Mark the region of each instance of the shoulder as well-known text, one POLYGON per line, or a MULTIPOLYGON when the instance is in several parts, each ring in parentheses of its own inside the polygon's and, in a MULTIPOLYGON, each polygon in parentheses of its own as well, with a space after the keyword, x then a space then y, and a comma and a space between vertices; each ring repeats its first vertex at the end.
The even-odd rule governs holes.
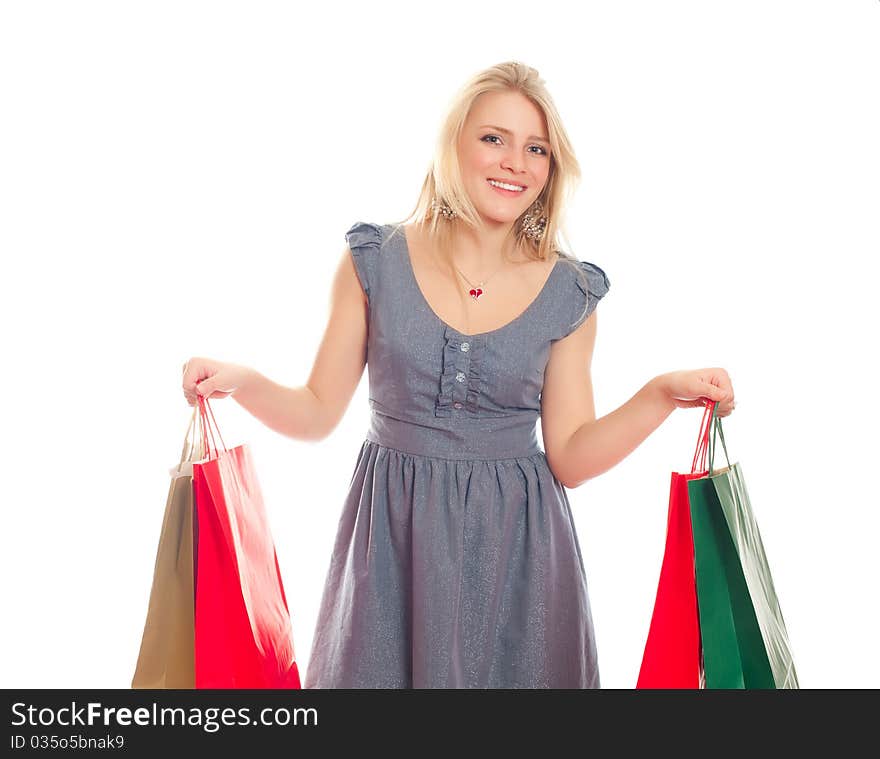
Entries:
POLYGON ((353 253, 357 255, 380 249, 383 243, 385 227, 383 225, 371 222, 358 221, 351 225, 345 234, 345 239, 353 253))
POLYGON ((579 327, 594 311, 598 303, 610 290, 610 280, 604 269, 591 261, 581 260, 567 254, 560 254, 568 274, 568 295, 564 298, 566 311, 564 316, 565 322, 562 337, 566 336, 579 327))
POLYGON ((384 257, 379 254, 387 240, 390 225, 371 222, 358 221, 351 225, 345 234, 345 239, 351 254, 357 274, 368 302, 372 305, 374 290, 379 288, 383 279, 382 270, 384 257))
POLYGON ((574 282, 583 295, 591 294, 599 298, 603 297, 610 290, 610 280, 606 272, 601 267, 594 263, 586 260, 570 259, 575 275, 574 282))

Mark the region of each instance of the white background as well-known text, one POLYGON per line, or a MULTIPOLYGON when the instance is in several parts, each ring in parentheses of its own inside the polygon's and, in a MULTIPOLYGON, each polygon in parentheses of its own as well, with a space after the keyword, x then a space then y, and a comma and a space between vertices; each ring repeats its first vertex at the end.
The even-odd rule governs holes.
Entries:
MULTIPOLYGON (((2 687, 129 687, 139 648, 171 466, 176 465, 191 412, 180 387, 182 363, 195 354, 246 364, 287 385, 305 383, 326 322, 331 277, 352 222, 399 220, 414 207, 445 105, 463 80, 488 65, 515 58, 538 68, 550 88, 578 154, 585 176, 567 220, 572 253, 605 268, 613 286, 601 305, 593 369, 598 416, 622 406, 651 376, 675 369, 723 366, 732 376, 738 407, 723 423, 731 458, 741 463, 766 548, 802 687, 877 687, 878 493, 872 472, 877 456, 877 327, 880 178, 880 3, 868 0, 635 2, 371 3, 152 2, 4 3, 0 8, 0 315, 2 327, 2 687)), ((569 493, 587 569, 604 688, 634 687, 652 611, 664 541, 670 473, 689 471, 702 414, 679 409, 620 465, 569 493)), ((319 444, 288 440, 260 424, 231 399, 211 402, 227 445, 251 445, 275 538, 293 620, 296 655, 304 674, 336 525, 368 419, 366 371, 343 422, 319 444)))

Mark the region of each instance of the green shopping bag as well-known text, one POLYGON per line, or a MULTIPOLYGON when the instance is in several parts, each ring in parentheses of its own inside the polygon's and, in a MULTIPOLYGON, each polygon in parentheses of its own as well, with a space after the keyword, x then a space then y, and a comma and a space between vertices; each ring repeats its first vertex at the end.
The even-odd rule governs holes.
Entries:
POLYGON ((705 436, 712 432, 709 448, 709 467, 707 476, 687 481, 694 543, 695 570, 705 688, 799 688, 786 630, 758 528, 752 510, 740 463, 730 464, 720 418, 716 416, 717 403, 711 402, 707 408, 711 410, 711 423, 705 427, 705 436), (715 435, 720 437, 728 466, 719 470, 714 469, 715 435))

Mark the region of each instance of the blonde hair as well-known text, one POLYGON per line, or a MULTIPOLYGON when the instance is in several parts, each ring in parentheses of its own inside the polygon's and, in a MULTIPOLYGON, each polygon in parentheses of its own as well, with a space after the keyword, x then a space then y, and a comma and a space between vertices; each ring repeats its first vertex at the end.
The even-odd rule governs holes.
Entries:
POLYGON ((537 70, 517 61, 509 61, 492 66, 474 75, 454 95, 437 137, 434 156, 430 164, 415 209, 404 219, 395 223, 394 235, 407 221, 413 221, 427 232, 429 238, 442 254, 448 256, 455 223, 478 227, 478 213, 468 196, 461 177, 457 151, 458 142, 468 115, 477 97, 486 92, 516 91, 525 96, 543 112, 547 125, 551 150, 550 168, 546 184, 539 196, 547 221, 543 237, 536 243, 522 232, 522 220, 526 210, 510 228, 515 250, 533 260, 547 260, 556 252, 577 270, 586 291, 587 280, 575 257, 562 250, 557 238, 565 238, 562 219, 566 207, 581 177, 581 170, 555 104, 537 70), (432 207, 438 202, 445 202, 456 214, 455 219, 447 219, 432 207))

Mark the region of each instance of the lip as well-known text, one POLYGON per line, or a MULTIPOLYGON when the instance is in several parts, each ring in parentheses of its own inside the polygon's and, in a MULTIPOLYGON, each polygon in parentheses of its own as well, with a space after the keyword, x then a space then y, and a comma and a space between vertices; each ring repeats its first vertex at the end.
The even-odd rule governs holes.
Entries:
POLYGON ((521 183, 499 178, 493 177, 487 177, 487 181, 489 180, 506 183, 507 184, 513 184, 527 189, 527 186, 521 183))
MULTIPOLYGON (((488 179, 495 179, 493 178, 487 178, 487 183, 492 190, 507 197, 511 198, 516 197, 524 193, 525 189, 525 186, 520 184, 524 189, 516 191, 514 190, 509 190, 498 187, 489 183, 488 179)), ((499 181, 506 182, 506 180, 494 180, 499 181)), ((519 184, 517 183, 509 183, 512 184, 519 184)))

